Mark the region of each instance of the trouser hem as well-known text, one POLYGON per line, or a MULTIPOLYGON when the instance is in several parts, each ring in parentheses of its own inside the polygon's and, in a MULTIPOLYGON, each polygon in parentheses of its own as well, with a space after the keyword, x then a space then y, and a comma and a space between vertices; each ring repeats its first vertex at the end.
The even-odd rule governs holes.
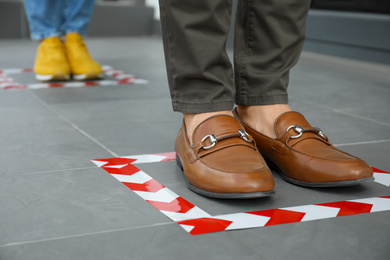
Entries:
POLYGON ((47 38, 54 37, 59 37, 63 35, 61 34, 63 33, 55 31, 57 32, 41 32, 39 33, 35 32, 31 33, 31 39, 34 40, 38 41, 43 40, 47 38))
POLYGON ((282 95, 262 96, 241 96, 237 97, 236 104, 239 105, 251 106, 258 105, 262 105, 283 104, 288 104, 288 94, 280 94, 282 95))
POLYGON ((204 113, 209 112, 226 111, 230 111, 233 109, 234 105, 234 101, 220 101, 218 102, 204 102, 190 103, 176 102, 172 102, 173 109, 175 112, 188 113, 204 113))

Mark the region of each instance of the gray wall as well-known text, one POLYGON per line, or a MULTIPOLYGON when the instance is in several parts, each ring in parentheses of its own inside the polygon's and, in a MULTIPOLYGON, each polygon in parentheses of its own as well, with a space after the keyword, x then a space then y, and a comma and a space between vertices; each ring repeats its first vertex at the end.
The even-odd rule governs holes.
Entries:
POLYGON ((339 56, 356 59, 381 63, 390 64, 390 15, 369 14, 359 13, 351 13, 331 11, 327 11, 311 10, 307 22, 307 35, 304 50, 314 52, 339 56))
POLYGON ((28 25, 23 6, 23 1, 19 0, 0 0, 0 39, 17 38, 29 38, 29 32, 28 25))
MULTIPOLYGON (((129 0, 127 1, 97 1, 87 32, 87 36, 134 36, 149 35, 153 33, 154 26, 153 9, 145 5, 145 0, 129 0)), ((23 0, 0 0, 0 39, 29 38, 29 30, 23 4, 23 0)))
POLYGON ((120 4, 113 2, 98 2, 95 7, 88 29, 87 34, 89 36, 100 36, 104 37, 111 36, 136 36, 149 35, 153 33, 154 12, 153 8, 145 6, 145 1, 139 1, 134 4, 120 4))

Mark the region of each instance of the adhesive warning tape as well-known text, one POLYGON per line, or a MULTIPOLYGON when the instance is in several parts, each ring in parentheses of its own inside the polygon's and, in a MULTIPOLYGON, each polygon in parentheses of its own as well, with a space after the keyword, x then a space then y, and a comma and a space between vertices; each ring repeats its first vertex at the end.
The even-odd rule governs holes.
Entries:
MULTIPOLYGON (((177 223, 190 234, 195 235, 221 231, 243 229, 301 222, 345 216, 370 213, 390 210, 390 196, 375 197, 335 202, 315 204, 239 213, 212 216, 200 208, 181 197, 163 185, 141 170, 134 166, 134 164, 147 163, 151 163, 175 160, 175 152, 170 153, 150 154, 120 157, 116 158, 98 159, 92 160, 95 164, 105 170, 114 177, 169 218, 177 223)), ((376 182, 388 186, 390 185, 390 173, 374 168, 376 182)))
POLYGON ((161 154, 153 154, 141 155, 118 158, 103 159, 91 160, 97 165, 105 170, 115 178, 121 182, 168 217, 174 221, 178 221, 197 218, 207 217, 211 217, 210 215, 193 204, 184 199, 166 187, 155 180, 150 176, 133 165, 139 163, 146 163, 168 161, 175 160, 175 153, 165 153, 161 154))
POLYGON ((176 222, 179 224, 192 235, 196 235, 220 231, 250 228, 284 224, 301 222, 345 216, 384 211, 390 210, 390 196, 384 197, 376 197, 357 200, 344 201, 328 203, 283 208, 234 214, 215 216, 211 218, 202 218, 180 221, 176 222))
POLYGON ((388 187, 390 187, 390 173, 373 167, 375 181, 378 183, 382 184, 388 187))
POLYGON ((103 80, 91 81, 69 82, 61 82, 41 83, 21 84, 16 82, 11 78, 7 76, 13 74, 30 73, 34 72, 33 69, 10 69, 0 70, 0 88, 7 90, 10 89, 30 89, 53 88, 75 87, 98 86, 109 85, 136 84, 144 84, 148 81, 126 73, 120 70, 118 70, 106 65, 102 66, 104 74, 111 77, 115 78, 115 80, 103 80))
POLYGON ((26 68, 28 69, 6 69, 0 70, 0 75, 11 74, 29 73, 34 72, 34 70, 30 68, 26 68))

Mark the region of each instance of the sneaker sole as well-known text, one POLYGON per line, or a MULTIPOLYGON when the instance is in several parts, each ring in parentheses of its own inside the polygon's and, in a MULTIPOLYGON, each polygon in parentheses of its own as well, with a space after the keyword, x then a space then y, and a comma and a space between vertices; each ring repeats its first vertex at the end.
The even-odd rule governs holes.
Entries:
POLYGON ((38 81, 49 81, 60 80, 58 81, 64 80, 68 80, 70 79, 70 75, 62 74, 64 75, 46 75, 36 74, 35 77, 38 81))
POLYGON ((80 80, 97 79, 101 79, 103 78, 103 74, 73 74, 72 76, 74 80, 80 80))
POLYGON ((267 165, 271 168, 278 172, 282 179, 288 182, 299 186, 315 188, 329 188, 346 187, 358 185, 365 182, 372 181, 376 178, 372 177, 354 180, 341 181, 333 182, 306 182, 293 179, 287 176, 274 164, 267 160, 266 161, 267 165))
MULTIPOLYGON (((275 191, 258 192, 248 193, 217 193, 204 190, 196 187, 189 183, 185 176, 184 177, 188 188, 194 192, 207 197, 222 199, 251 199, 267 197, 272 195, 275 194, 275 191)), ((176 153, 176 160, 177 164, 184 174, 184 170, 179 156, 176 153)))

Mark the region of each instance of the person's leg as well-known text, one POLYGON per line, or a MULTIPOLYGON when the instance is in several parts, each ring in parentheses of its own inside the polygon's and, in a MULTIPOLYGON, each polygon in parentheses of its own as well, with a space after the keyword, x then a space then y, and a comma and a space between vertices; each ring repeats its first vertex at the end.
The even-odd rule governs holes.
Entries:
POLYGON ((226 41, 230 25, 231 13, 231 0, 200 1, 160 0, 162 27, 168 79, 174 111, 185 113, 199 113, 228 110, 233 109, 235 90, 234 92, 233 71, 232 66, 225 50, 226 41))
POLYGON ((25 0, 24 4, 31 32, 31 38, 34 40, 40 40, 41 42, 38 48, 34 68, 36 75, 36 79, 41 81, 58 80, 67 80, 70 76, 70 69, 63 45, 60 38, 61 34, 61 14, 64 7, 64 1, 58 1, 44 0, 40 1, 34 0, 25 0))
POLYGON ((65 48, 71 69, 72 75, 75 80, 97 79, 101 78, 103 72, 101 66, 91 57, 82 37, 85 33, 93 11, 95 0, 66 0, 66 5, 63 12, 61 30, 65 36, 65 48))
POLYGON ((239 2, 235 30, 235 47, 234 51, 235 65, 236 98, 237 110, 246 122, 267 135, 274 137, 273 124, 276 118, 282 113, 291 110, 288 104, 287 88, 289 81, 289 72, 298 60, 302 49, 305 37, 305 23, 310 4, 308 0, 299 1, 295 0, 269 0, 257 1, 248 0, 239 2))
POLYGON ((83 36, 86 33, 87 27, 90 21, 95 4, 95 0, 66 0, 64 8, 61 17, 61 30, 64 36, 69 33, 76 32, 83 36))
POLYGON ((235 40, 235 70, 237 91, 236 100, 238 106, 235 111, 235 115, 245 127, 246 131, 255 139, 259 151, 271 166, 275 166, 279 171, 284 179, 298 185, 313 187, 331 187, 355 185, 364 181, 372 180, 372 169, 362 160, 337 149, 333 147, 326 136, 317 127, 312 127, 300 113, 293 112, 288 105, 287 90, 290 69, 294 66, 300 56, 305 35, 305 22, 309 7, 311 1, 289 0, 265 0, 259 1, 248 0, 240 1, 237 22, 235 40))
POLYGON ((232 66, 225 50, 226 41, 230 25, 231 11, 231 0, 202 0, 198 1, 188 0, 161 0, 160 2, 164 49, 173 109, 184 114, 183 126, 176 139, 175 150, 178 156, 177 162, 182 165, 190 189, 206 196, 222 198, 243 198, 268 196, 273 193, 274 183, 270 172, 256 148, 252 139, 243 131, 243 127, 232 115, 231 109, 234 105, 235 91, 232 66))
POLYGON ((31 35, 32 40, 42 40, 46 38, 57 36, 61 36, 61 28, 62 18, 61 14, 64 8, 64 1, 40 0, 25 0, 24 3, 26 14, 29 24, 31 35))
POLYGON ((162 0, 160 4, 161 12, 161 22, 168 79, 174 112, 175 111, 184 113, 189 136, 194 129, 204 118, 214 114, 230 114, 234 104, 235 89, 233 79, 233 69, 225 49, 226 42, 230 24, 232 4, 231 0, 207 1, 162 0), (210 114, 202 114, 210 112, 210 114))

